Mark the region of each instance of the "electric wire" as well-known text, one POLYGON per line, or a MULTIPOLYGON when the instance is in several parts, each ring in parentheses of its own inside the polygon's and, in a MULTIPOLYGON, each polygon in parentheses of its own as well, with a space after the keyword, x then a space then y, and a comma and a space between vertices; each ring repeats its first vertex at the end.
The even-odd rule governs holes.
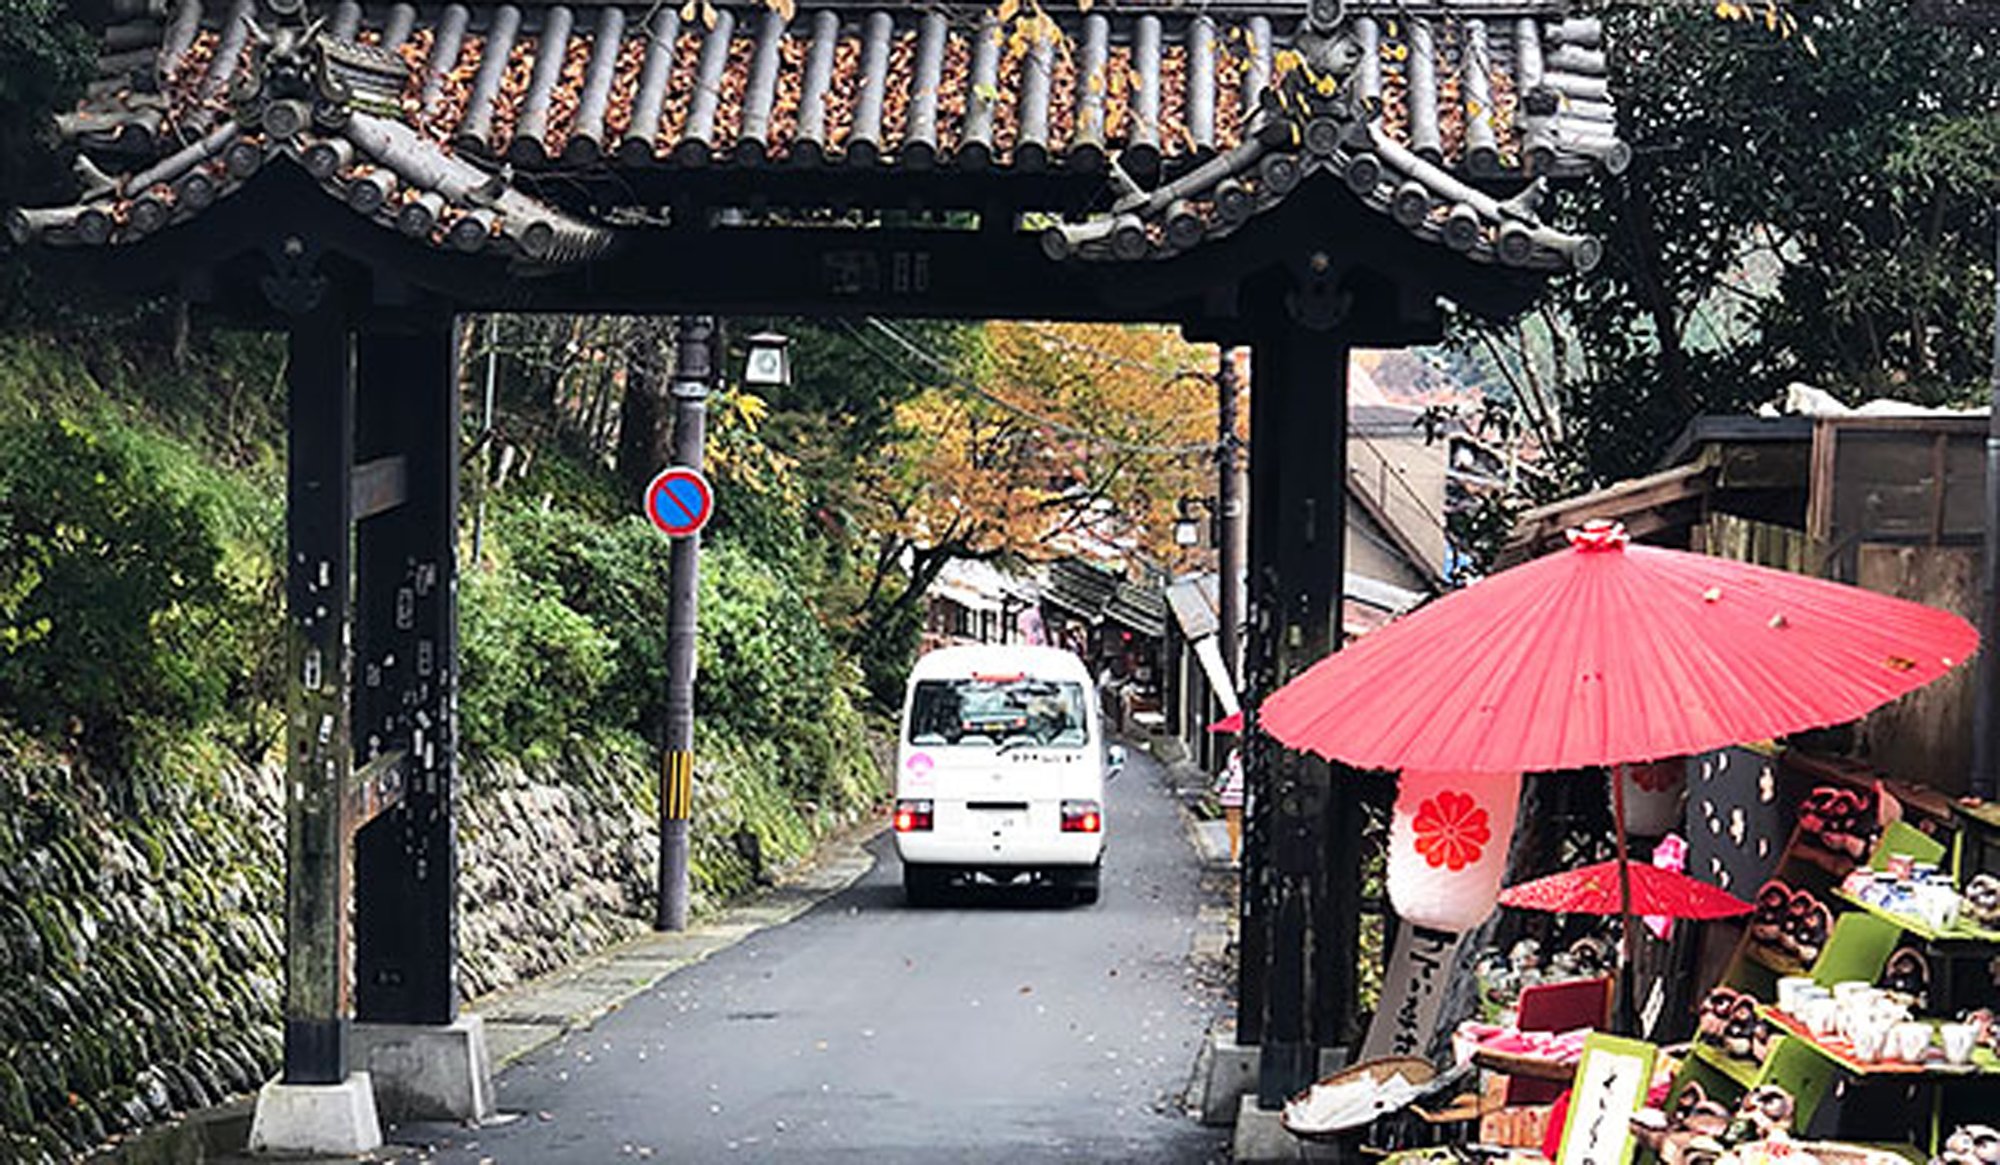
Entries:
MULTIPOLYGON (((1183 457, 1213 455, 1217 448, 1216 442, 1170 445, 1133 442, 1091 431, 1076 425, 1039 414, 998 396, 963 378, 945 362, 905 336, 881 319, 870 316, 865 321, 904 352, 932 369, 943 384, 1045 428, 1111 450, 1151 456, 1183 457)), ((852 323, 843 319, 840 323, 867 352, 907 376, 911 370, 900 361, 883 353, 852 323)))

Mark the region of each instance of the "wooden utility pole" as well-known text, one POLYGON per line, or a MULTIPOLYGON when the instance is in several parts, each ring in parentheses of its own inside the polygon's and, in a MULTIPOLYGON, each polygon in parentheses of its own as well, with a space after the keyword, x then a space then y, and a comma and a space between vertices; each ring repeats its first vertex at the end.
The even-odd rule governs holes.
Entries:
MULTIPOLYGON (((690 821, 693 766, 693 688, 695 667, 700 536, 698 531, 675 539, 671 554, 671 583, 668 612, 668 671, 660 798, 660 846, 656 930, 683 931, 688 923, 690 821)), ((671 392, 675 408, 674 463, 683 467, 700 471, 704 457, 706 402, 713 374, 712 348, 715 325, 712 316, 680 316, 675 337, 675 363, 671 392)))

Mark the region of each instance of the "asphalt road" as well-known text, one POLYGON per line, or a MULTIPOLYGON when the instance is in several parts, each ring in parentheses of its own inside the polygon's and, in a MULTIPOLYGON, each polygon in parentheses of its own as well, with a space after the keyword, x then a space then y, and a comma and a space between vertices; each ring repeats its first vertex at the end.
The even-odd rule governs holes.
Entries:
POLYGON ((878 861, 868 876, 789 924, 766 931, 673 976, 619 1010, 515 1063, 496 1083, 500 1106, 520 1117, 497 1128, 439 1131, 419 1158, 470 1165, 653 1160, 680 1162, 1212 1162, 1225 1153, 1225 1132, 1202 1128, 1183 1113, 1180 1098, 1213 1006, 1187 962, 1198 899, 1198 866, 1158 767, 1137 753, 1108 791, 1109 841, 1100 903, 1076 908, 1023 889, 982 888, 934 909, 904 906, 899 865, 887 837, 874 843, 878 861))

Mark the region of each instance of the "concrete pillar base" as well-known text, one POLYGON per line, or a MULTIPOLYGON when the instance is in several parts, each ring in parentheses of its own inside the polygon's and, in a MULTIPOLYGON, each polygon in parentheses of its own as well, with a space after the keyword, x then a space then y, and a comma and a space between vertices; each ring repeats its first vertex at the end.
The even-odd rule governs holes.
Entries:
POLYGON ((350 1048, 355 1063, 366 1068, 374 1082, 375 1099, 383 1116, 394 1123, 411 1120, 448 1120, 482 1122, 492 1118, 495 1109, 490 1062, 482 1017, 466 1014, 447 1026, 358 1022, 352 1025, 350 1048))
POLYGON ((248 1146, 252 1154, 296 1156, 353 1156, 374 1151, 383 1144, 370 1078, 367 1072, 353 1072, 343 1083, 326 1085, 294 1085, 273 1079, 259 1091, 248 1146))
MULTIPOLYGON (((1237 1045, 1228 1034, 1212 1034, 1197 1056, 1196 1077, 1201 1124, 1213 1127, 1227 1126, 1237 1121, 1246 1096, 1255 1106, 1260 1053, 1258 1047, 1237 1045)), ((1348 1052, 1345 1046, 1319 1049, 1318 1058, 1320 1079, 1347 1067, 1348 1052)))
POLYGON ((1357 1159, 1352 1148, 1335 1143, 1321 1143, 1299 1139, 1283 1127, 1279 1112, 1260 1109, 1253 1093, 1242 1096, 1235 1126, 1232 1159, 1237 1165, 1259 1165, 1305 1161, 1348 1162, 1357 1159))
POLYGON ((1216 1127, 1226 1126, 1237 1120, 1242 1099, 1247 1096, 1255 1099, 1258 1053, 1256 1046, 1239 1046, 1228 1035, 1216 1034, 1210 1037, 1199 1055, 1201 1093, 1199 1098, 1200 1120, 1204 1125, 1216 1127))

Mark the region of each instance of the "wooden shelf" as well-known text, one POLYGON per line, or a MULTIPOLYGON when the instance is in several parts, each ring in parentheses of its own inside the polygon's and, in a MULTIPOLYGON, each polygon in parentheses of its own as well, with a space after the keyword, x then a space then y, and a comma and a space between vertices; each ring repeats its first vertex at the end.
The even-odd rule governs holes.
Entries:
POLYGON ((1844 854, 1837 854, 1801 837, 1783 856, 1779 866, 1795 861, 1806 863, 1838 880, 1844 877, 1859 865, 1860 861, 1844 854))
POLYGON ((1745 937, 1743 949, 1745 958, 1779 975, 1800 977, 1811 976, 1811 967, 1784 953, 1777 951, 1754 939, 1745 937))
POLYGON ((1993 828, 2000 829, 2000 802, 1979 802, 1975 803, 1964 800, 1953 802, 1954 811, 1968 818, 1993 828))

